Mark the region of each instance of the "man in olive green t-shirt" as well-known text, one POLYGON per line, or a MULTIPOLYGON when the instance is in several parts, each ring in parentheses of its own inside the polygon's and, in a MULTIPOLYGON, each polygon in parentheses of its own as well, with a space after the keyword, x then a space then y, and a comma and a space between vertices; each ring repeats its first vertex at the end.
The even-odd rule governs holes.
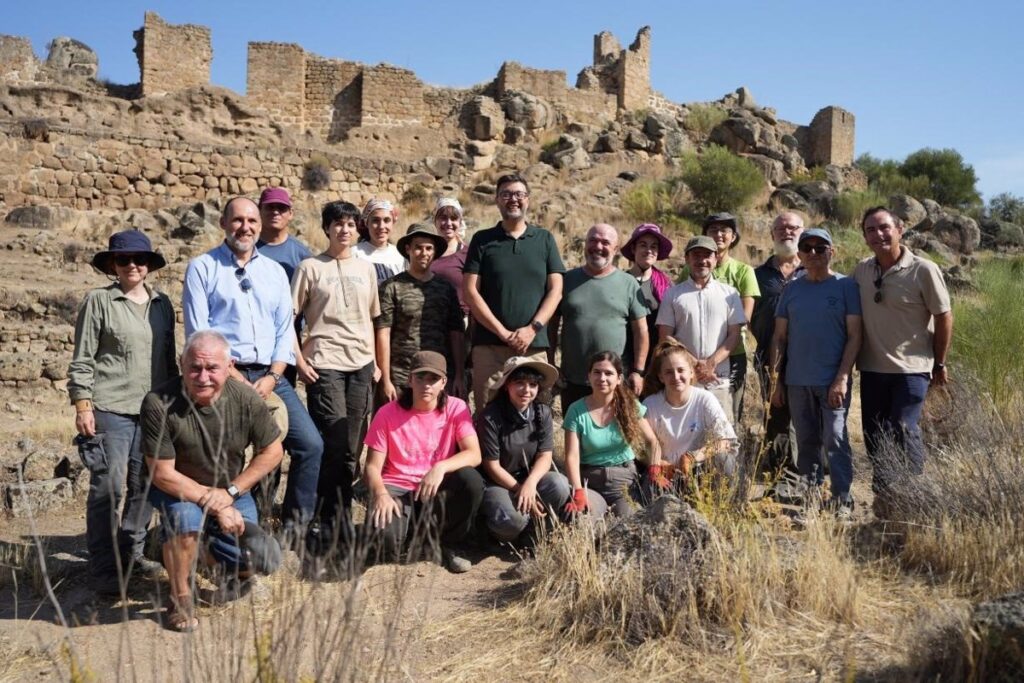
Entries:
POLYGON ((564 267, 554 238, 547 230, 528 224, 526 218, 530 200, 527 181, 517 174, 509 174, 498 179, 495 197, 502 220, 493 227, 476 233, 471 241, 464 269, 463 291, 465 300, 478 324, 474 327, 472 357, 474 402, 478 411, 485 404, 486 386, 491 375, 501 370, 506 360, 513 356, 525 356, 532 360, 546 361, 546 350, 549 346, 546 327, 561 298, 564 267))
POLYGON ((207 330, 194 333, 186 344, 181 361, 183 375, 156 388, 145 397, 141 411, 143 434, 142 449, 153 478, 150 499, 163 518, 163 560, 168 572, 173 603, 168 621, 175 630, 190 630, 195 627, 190 576, 198 552, 200 532, 208 538, 208 558, 238 572, 239 578, 247 578, 252 570, 240 547, 240 537, 259 533, 255 504, 249 490, 279 464, 283 455, 280 432, 262 398, 252 388, 228 376, 231 360, 229 342, 218 332, 207 330), (245 448, 251 444, 256 454, 245 467, 245 448))

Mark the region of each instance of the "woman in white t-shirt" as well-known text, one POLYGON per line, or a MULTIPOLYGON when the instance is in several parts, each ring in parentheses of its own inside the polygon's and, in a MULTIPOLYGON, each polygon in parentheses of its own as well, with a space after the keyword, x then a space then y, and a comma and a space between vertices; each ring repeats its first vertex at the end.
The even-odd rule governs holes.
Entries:
POLYGON ((667 488, 670 482, 677 487, 698 482, 703 474, 710 470, 732 479, 736 474, 737 436, 721 405, 710 391, 694 386, 696 359, 674 338, 666 338, 657 345, 645 379, 643 403, 647 410, 645 418, 651 425, 660 443, 662 454, 662 464, 649 466, 649 481, 660 488, 667 488))
POLYGON ((360 240, 353 249, 356 256, 372 263, 375 269, 378 284, 406 270, 406 261, 395 245, 388 242, 398 216, 398 210, 390 201, 382 199, 371 199, 364 207, 358 229, 360 240))

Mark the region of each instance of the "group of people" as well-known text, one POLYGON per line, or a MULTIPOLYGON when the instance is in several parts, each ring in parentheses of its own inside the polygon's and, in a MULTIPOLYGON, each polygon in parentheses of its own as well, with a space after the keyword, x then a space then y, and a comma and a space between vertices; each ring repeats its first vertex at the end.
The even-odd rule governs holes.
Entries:
POLYGON ((526 179, 511 173, 496 182, 499 222, 466 240, 462 206, 452 197, 437 200, 432 223, 414 223, 396 244, 390 240, 399 212, 389 200, 372 199, 362 209, 342 200, 325 204, 320 218, 329 246, 316 256, 290 233, 291 198, 284 188, 267 188, 258 201, 236 196, 222 207, 223 243, 188 263, 182 303, 186 341, 179 363, 175 356, 173 306, 145 280, 166 263, 140 231, 117 232, 92 262, 114 282, 87 295, 79 314, 69 384, 83 460, 91 472, 87 527, 91 574, 100 592, 120 592, 132 571, 155 569, 143 555, 143 541, 154 508, 162 518, 163 562, 171 580, 169 624, 180 631, 195 628, 190 573, 196 562, 225 567, 241 582, 267 567, 269 540, 258 523, 270 513, 283 452, 291 454, 280 519, 285 542, 331 539, 353 542, 352 502, 363 494, 368 512, 359 537, 386 558, 401 559, 422 529, 432 528, 440 560, 453 573, 470 569, 464 545, 479 526, 498 541, 522 544, 549 521, 624 515, 665 490, 682 490, 706 479, 735 477, 747 362, 743 334, 748 326, 757 343, 754 364, 771 404, 767 440, 773 465, 791 464, 809 483, 822 484, 827 463, 837 515, 851 511, 852 466, 846 425, 853 365, 860 367, 865 434, 878 497, 892 484, 896 453, 919 472, 925 456, 917 423, 927 386, 943 383, 952 325, 948 295, 938 268, 901 245, 902 222, 883 206, 865 213, 862 233, 875 255, 861 262, 850 279, 830 270, 835 248, 826 229, 805 229, 799 214, 784 212, 773 223, 774 254, 756 270, 731 254, 741 235, 735 216, 714 213, 684 246, 685 268, 675 280, 657 266, 675 247, 655 224, 639 225, 622 247, 617 229, 600 223, 586 231, 582 267, 566 271, 553 234, 527 222, 531 194, 526 179), (556 460, 552 394, 560 394, 565 452, 556 460), (615 266, 620 253, 632 263, 628 271, 615 266), (294 388, 298 380, 306 386, 305 406, 294 388))

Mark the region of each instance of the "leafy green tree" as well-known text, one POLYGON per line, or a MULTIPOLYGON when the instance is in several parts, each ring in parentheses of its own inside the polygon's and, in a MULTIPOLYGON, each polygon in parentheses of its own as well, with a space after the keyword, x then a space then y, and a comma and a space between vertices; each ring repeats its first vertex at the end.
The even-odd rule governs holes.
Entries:
POLYGON ((1024 225, 1024 197, 1018 196, 1011 193, 1004 192, 996 195, 991 198, 989 202, 989 213, 992 217, 1020 225, 1024 225))
POLYGON ((696 208, 703 212, 734 211, 747 206, 764 187, 764 178, 756 166, 750 160, 737 156, 724 147, 712 144, 700 155, 690 155, 683 158, 681 178, 693 195, 696 208))
POLYGON ((937 149, 924 148, 909 155, 900 166, 900 172, 905 178, 927 177, 929 186, 929 196, 940 204, 962 208, 967 208, 980 202, 980 196, 976 188, 977 177, 972 166, 966 163, 960 153, 953 149, 937 149))

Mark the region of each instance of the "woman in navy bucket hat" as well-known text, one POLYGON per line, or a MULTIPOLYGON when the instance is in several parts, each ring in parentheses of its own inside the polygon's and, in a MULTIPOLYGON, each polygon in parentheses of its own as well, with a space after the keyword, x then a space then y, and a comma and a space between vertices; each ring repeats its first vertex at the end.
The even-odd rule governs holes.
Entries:
MULTIPOLYGON (((650 339, 656 340, 658 335, 655 323, 660 302, 664 294, 674 283, 668 275, 654 265, 658 261, 662 261, 668 258, 672 251, 673 245, 670 239, 662 233, 660 227, 654 224, 641 224, 635 228, 631 236, 621 250, 623 256, 634 265, 627 271, 635 277, 640 285, 640 290, 649 311, 647 318, 650 339)), ((632 341, 632 333, 629 329, 623 362, 627 368, 634 368, 632 341)), ((645 366, 649 366, 652 354, 649 354, 645 366)))
POLYGON ((160 566, 143 558, 144 542, 152 511, 144 493, 147 485, 142 457, 139 415, 142 399, 151 389, 177 375, 174 332, 175 314, 169 298, 146 283, 148 274, 166 265, 165 259, 152 249, 148 236, 134 229, 111 234, 107 250, 96 253, 91 265, 115 280, 109 285, 92 290, 84 298, 76 321, 74 354, 69 369, 68 391, 76 412, 75 424, 80 455, 91 476, 87 505, 87 539, 91 584, 99 594, 114 595, 123 593, 131 571, 154 571, 160 566))

